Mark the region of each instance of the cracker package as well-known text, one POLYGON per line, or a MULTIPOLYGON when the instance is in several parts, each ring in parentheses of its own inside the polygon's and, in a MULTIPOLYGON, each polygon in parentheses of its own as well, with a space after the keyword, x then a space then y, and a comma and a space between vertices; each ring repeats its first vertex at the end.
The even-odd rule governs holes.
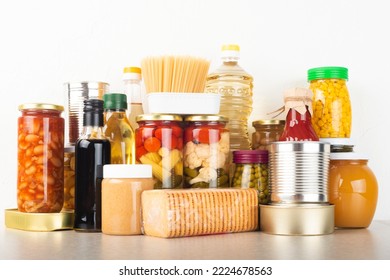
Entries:
POLYGON ((236 232, 253 231, 258 229, 258 200, 257 191, 252 189, 167 189, 165 190, 157 190, 143 191, 142 196, 143 230, 145 235, 167 238, 236 232))

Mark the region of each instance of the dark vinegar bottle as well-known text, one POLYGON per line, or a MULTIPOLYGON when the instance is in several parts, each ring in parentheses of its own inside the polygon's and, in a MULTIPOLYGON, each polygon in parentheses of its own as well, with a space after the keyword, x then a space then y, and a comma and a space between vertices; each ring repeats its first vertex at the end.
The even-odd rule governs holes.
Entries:
POLYGON ((83 128, 83 132, 76 144, 75 150, 76 170, 75 195, 75 214, 74 229, 78 231, 101 232, 101 183, 103 176, 103 165, 110 163, 111 154, 110 141, 104 136, 103 129, 104 124, 103 117, 103 101, 96 99, 84 100, 83 128))

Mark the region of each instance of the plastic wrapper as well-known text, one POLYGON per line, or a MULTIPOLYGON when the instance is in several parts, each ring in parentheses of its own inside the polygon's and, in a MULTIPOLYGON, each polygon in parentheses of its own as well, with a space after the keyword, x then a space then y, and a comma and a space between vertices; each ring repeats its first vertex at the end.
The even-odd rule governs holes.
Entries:
POLYGON ((157 190, 145 191, 142 194, 143 233, 146 235, 166 238, 192 236, 225 233, 253 231, 258 229, 258 198, 256 190, 252 189, 184 189, 180 190, 157 190))

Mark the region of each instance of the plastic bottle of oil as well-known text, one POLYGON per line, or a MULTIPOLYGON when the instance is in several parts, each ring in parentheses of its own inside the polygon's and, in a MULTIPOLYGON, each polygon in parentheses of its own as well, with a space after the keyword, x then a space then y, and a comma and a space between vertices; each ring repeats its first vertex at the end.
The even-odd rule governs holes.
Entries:
POLYGON ((111 148, 111 164, 135 164, 135 133, 126 115, 127 99, 125 94, 117 93, 107 93, 103 96, 104 102, 105 117, 104 134, 110 140, 111 148))
POLYGON ((142 83, 141 68, 132 66, 130 67, 125 67, 123 71, 124 92, 127 97, 128 107, 127 112, 128 119, 133 129, 138 128, 138 124, 135 119, 139 115, 144 114, 144 101, 145 97, 143 91, 142 83))
POLYGON ((251 75, 238 65, 238 62, 240 54, 240 49, 238 45, 223 45, 221 57, 223 64, 213 72, 208 75, 206 85, 205 91, 211 93, 220 93, 221 95, 220 114, 228 118, 229 120, 227 126, 230 132, 230 151, 241 150, 247 150, 251 148, 251 145, 248 133, 248 120, 252 111, 253 79, 251 75))

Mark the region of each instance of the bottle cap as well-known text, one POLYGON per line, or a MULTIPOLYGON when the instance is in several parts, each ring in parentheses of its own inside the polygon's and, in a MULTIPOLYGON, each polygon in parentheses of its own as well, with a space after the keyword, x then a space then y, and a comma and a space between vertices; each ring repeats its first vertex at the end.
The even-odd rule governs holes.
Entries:
POLYGON ((104 104, 104 109, 127 109, 127 97, 125 94, 117 93, 107 93, 103 96, 104 104))
POLYGON ((308 70, 308 81, 310 81, 320 79, 341 79, 348 80, 348 69, 344 67, 330 66, 326 67, 322 67, 314 68, 308 70))
POLYGON ((233 151, 233 162, 236 163, 268 163, 268 151, 266 150, 239 150, 237 151, 233 151))
POLYGON ((240 57, 240 49, 239 45, 233 44, 229 44, 227 45, 223 45, 221 49, 221 58, 224 60, 238 60, 240 57))
POLYGON ((103 166, 103 178, 152 178, 152 166, 147 164, 107 164, 103 166))
POLYGON ((141 69, 140 67, 136 67, 132 66, 130 67, 125 67, 123 71, 123 80, 133 80, 131 79, 137 80, 141 80, 141 69))
POLYGON ((83 117, 83 126, 103 126, 104 121, 103 118, 103 114, 104 110, 103 107, 104 101, 99 99, 86 99, 88 100, 84 100, 83 117))

